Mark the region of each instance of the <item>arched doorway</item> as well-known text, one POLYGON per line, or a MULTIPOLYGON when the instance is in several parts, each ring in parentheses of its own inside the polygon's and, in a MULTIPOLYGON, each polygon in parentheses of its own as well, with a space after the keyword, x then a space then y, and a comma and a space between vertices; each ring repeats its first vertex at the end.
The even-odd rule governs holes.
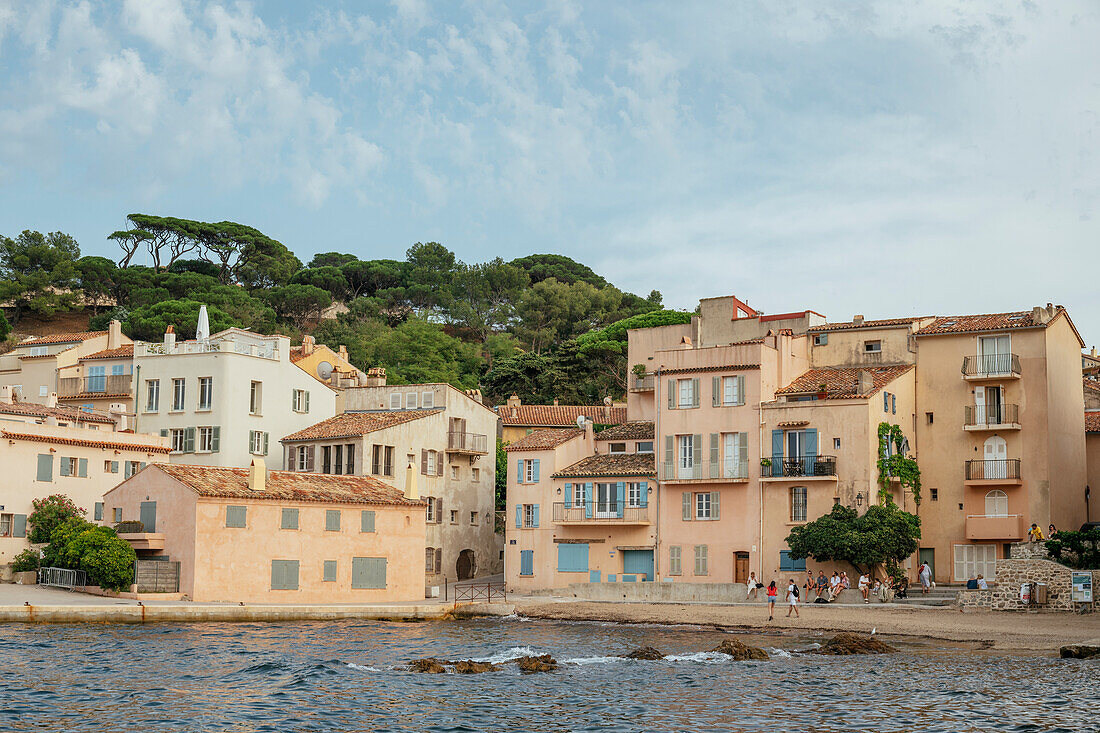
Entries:
POLYGON ((984 471, 983 478, 988 479, 1007 479, 1007 444, 1004 438, 994 435, 987 439, 984 444, 984 471))
POLYGON ((465 580, 473 578, 476 572, 476 563, 474 551, 470 549, 463 549, 460 553, 456 562, 456 572, 458 580, 465 580))
POLYGON ((985 495, 985 512, 986 516, 994 516, 1001 517, 1008 516, 1008 497, 1005 492, 998 490, 992 490, 985 495))

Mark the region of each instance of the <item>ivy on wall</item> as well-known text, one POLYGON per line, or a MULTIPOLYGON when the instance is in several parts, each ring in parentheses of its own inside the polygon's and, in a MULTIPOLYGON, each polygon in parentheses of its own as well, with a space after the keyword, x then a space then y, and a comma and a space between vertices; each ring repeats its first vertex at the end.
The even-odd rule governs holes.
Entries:
POLYGON ((900 426, 883 421, 878 425, 879 451, 878 465, 879 477, 879 500, 884 505, 891 505, 895 504, 890 488, 890 479, 898 479, 903 489, 908 488, 917 506, 921 504, 921 484, 920 471, 916 459, 906 456, 903 451, 905 439, 900 426))

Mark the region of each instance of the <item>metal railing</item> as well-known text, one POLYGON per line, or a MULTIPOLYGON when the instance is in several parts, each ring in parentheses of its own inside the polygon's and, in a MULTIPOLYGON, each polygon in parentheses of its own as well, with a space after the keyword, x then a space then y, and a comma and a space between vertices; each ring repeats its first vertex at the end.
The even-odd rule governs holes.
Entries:
POLYGON ((627 500, 609 501, 598 501, 589 501, 559 502, 553 504, 553 522, 611 521, 630 522, 649 522, 648 506, 628 505, 627 500))
POLYGON ((963 357, 962 374, 969 377, 974 376, 978 377, 1019 375, 1021 371, 1019 356, 1015 354, 988 354, 963 357))
POLYGON ((490 583, 464 583, 453 586, 453 599, 456 604, 461 601, 470 602, 486 602, 491 603, 495 600, 507 602, 506 589, 504 585, 497 585, 490 583))
POLYGON ((964 425, 968 426, 989 425, 1004 425, 1018 423, 1019 406, 1015 404, 992 404, 988 405, 966 405, 964 411, 964 425))
POLYGON ((640 377, 632 374, 629 379, 629 390, 633 392, 645 392, 654 391, 655 385, 655 380, 654 375, 648 375, 640 377))
POLYGON ((698 463, 691 466, 682 466, 677 462, 661 462, 661 479, 666 481, 685 480, 748 480, 748 465, 747 461, 713 462, 698 463))
POLYGON ((487 453, 487 436, 483 434, 470 433, 464 432, 448 432, 448 450, 469 452, 476 453, 487 453))
POLYGON ((1014 480, 1020 478, 1020 459, 995 459, 991 460, 969 460, 965 462, 965 480, 1005 480, 1010 479, 1014 480))
POLYGON ((48 567, 38 568, 38 585, 63 588, 71 590, 78 588, 84 588, 86 584, 86 572, 82 570, 77 570, 48 567))
POLYGON ((81 394, 127 394, 131 392, 132 374, 116 374, 79 377, 67 377, 58 379, 58 396, 63 398, 75 396, 81 394))
POLYGON ((770 459, 772 465, 762 468, 763 475, 767 477, 799 477, 836 476, 836 456, 816 455, 818 456, 798 456, 774 457, 770 459))

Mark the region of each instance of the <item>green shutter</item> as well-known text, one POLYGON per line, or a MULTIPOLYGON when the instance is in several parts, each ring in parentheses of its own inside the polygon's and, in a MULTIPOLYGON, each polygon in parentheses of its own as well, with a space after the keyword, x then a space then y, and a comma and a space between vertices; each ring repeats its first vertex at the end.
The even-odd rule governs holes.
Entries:
POLYGON ((692 378, 691 382, 692 396, 692 407, 698 408, 700 404, 700 378, 692 378))
POLYGON ((310 393, 307 389, 304 394, 304 412, 308 413, 310 410, 310 393))
POLYGON ((292 411, 298 411, 297 396, 298 390, 292 388, 291 393, 292 406, 291 404, 292 411))
POLYGON ((340 531, 340 526, 341 514, 340 510, 326 510, 326 525, 325 527, 326 531, 340 531))
POLYGON ((676 380, 667 380, 668 402, 668 409, 675 409, 676 404, 675 399, 675 390, 676 380))
POLYGON ((281 529, 286 529, 295 530, 299 529, 299 510, 296 508, 283 508, 281 514, 281 529))
POLYGON ((184 429, 184 448, 183 452, 192 453, 195 451, 195 427, 188 427, 184 429))
POLYGON ((23 514, 15 514, 13 517, 13 521, 12 536, 18 538, 26 538, 27 515, 23 514))
POLYGON ((745 379, 743 375, 735 376, 735 404, 741 405, 745 404, 744 379, 745 379))
POLYGON ((111 461, 111 470, 110 468, 111 473, 116 474, 119 472, 119 461, 111 461))
POLYGON ((375 533, 375 512, 372 510, 361 510, 361 532, 366 533, 375 533))
POLYGON ((220 426, 213 426, 212 429, 211 452, 219 452, 220 448, 220 426))
MULTIPOLYGON (((692 440, 692 455, 693 471, 699 471, 702 461, 702 434, 694 434, 692 440)), ((697 475, 701 476, 704 474, 700 473, 697 475)))
POLYGON ((272 560, 271 565, 271 586, 272 590, 298 590, 299 561, 294 560, 272 560))
POLYGON ((95 521, 101 521, 103 518, 103 514, 104 506, 103 502, 94 502, 94 511, 93 516, 95 521))
MULTIPOLYGON (((710 462, 713 464, 718 464, 719 460, 719 433, 710 433, 710 462)), ((708 474, 709 477, 715 477, 717 476, 708 474)))
POLYGON ((163 437, 168 437, 169 435, 169 430, 167 429, 161 429, 160 432, 160 436, 163 437))
POLYGON ((323 582, 335 582, 337 579, 337 561, 333 560, 325 560, 323 563, 323 582))
POLYGON ((387 559, 374 557, 352 557, 352 589, 386 589, 386 583, 387 559))
POLYGON ((62 456, 60 460, 60 464, 59 475, 64 477, 65 476, 70 476, 70 460, 66 457, 62 456))
POLYGON ((674 437, 668 434, 665 438, 665 458, 666 472, 665 479, 671 478, 674 474, 674 437))
POLYGON ((80 458, 78 461, 78 477, 87 477, 88 473, 88 459, 84 458, 80 458))
POLYGON ((231 528, 246 528, 247 507, 241 506, 227 505, 226 510, 226 515, 225 526, 231 528))
POLYGON ((269 433, 264 431, 263 436, 263 455, 266 456, 268 455, 269 447, 269 433))

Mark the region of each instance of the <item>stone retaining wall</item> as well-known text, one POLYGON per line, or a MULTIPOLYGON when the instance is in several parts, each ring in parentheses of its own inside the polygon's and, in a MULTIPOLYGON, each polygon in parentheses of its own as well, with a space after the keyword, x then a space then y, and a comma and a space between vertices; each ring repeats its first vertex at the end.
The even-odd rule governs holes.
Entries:
MULTIPOLYGON (((597 601, 678 602, 699 602, 724 603, 745 602, 747 598, 747 585, 740 583, 689 583, 667 582, 643 582, 639 583, 573 583, 566 588, 553 591, 554 595, 597 601)), ((764 596, 764 589, 760 589, 760 597, 764 596)))
MULTIPOLYGON (((965 590, 958 593, 955 603, 964 608, 982 608, 996 610, 1019 611, 1036 609, 1063 611, 1074 611, 1076 606, 1071 599, 1072 569, 1050 560, 1037 558, 1019 559, 1014 544, 1011 559, 996 560, 996 576, 997 586, 988 590, 965 590), (1020 589, 1023 583, 1045 583, 1047 587, 1047 604, 1040 606, 1025 605, 1020 599, 1020 589)), ((1100 580, 1100 570, 1092 571, 1094 590, 1100 580)), ((1043 543, 1029 543, 1034 546, 1043 543)))
POLYGON ((1010 558, 1014 560, 1039 559, 1048 559, 1049 555, 1045 542, 1029 542, 1013 543, 1010 547, 1010 558))

